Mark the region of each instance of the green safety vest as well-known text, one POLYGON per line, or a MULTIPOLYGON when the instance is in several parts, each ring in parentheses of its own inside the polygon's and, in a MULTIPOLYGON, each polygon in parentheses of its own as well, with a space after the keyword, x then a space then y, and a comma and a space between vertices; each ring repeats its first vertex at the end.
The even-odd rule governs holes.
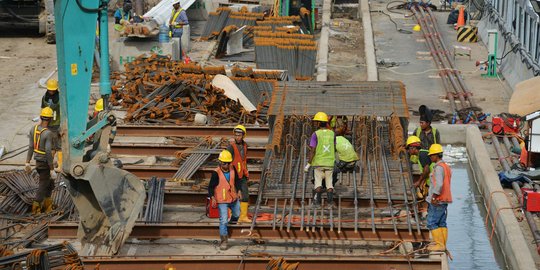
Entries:
POLYGON ((341 136, 337 136, 336 139, 336 150, 338 154, 339 158, 339 160, 346 162, 351 162, 359 160, 358 156, 351 143, 345 137, 341 136))
MULTIPOLYGON (((437 129, 434 127, 432 127, 432 132, 434 144, 438 144, 436 137, 437 129)), ((415 134, 418 138, 420 138, 421 132, 422 131, 421 127, 417 127, 415 134)))
MULTIPOLYGON (((430 183, 430 176, 433 171, 434 165, 435 165, 432 161, 429 166, 430 170, 430 175, 429 173, 427 180, 426 178, 426 183, 429 187, 430 183)), ((424 169, 421 163, 418 154, 416 161, 419 167, 419 170, 421 174, 423 173, 423 169, 424 169)), ((421 148, 420 152, 429 152, 428 150, 422 149, 421 148)))
POLYGON ((334 167, 335 157, 334 132, 328 129, 320 129, 315 132, 317 139, 317 144, 314 157, 313 156, 312 166, 327 167, 334 167))

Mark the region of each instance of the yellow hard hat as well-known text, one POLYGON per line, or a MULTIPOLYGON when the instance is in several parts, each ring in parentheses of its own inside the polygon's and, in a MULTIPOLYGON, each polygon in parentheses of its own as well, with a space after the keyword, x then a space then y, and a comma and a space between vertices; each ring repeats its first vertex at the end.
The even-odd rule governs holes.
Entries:
POLYGON ((438 144, 432 144, 429 149, 428 155, 431 155, 443 153, 443 149, 442 145, 438 144))
POLYGON ((406 146, 408 146, 412 144, 416 144, 414 143, 420 144, 421 141, 419 137, 412 135, 414 136, 409 136, 406 142, 406 146))
POLYGON ((313 120, 313 121, 328 122, 328 117, 326 113, 322 112, 317 112, 314 117, 313 120))
POLYGON ((247 132, 246 128, 242 125, 237 125, 233 130, 233 132, 239 131, 243 132, 244 136, 248 133, 247 132))
POLYGON ((40 115, 42 117, 52 118, 53 116, 53 111, 50 107, 46 107, 42 109, 40 115))
POLYGON ((421 26, 418 24, 417 24, 413 27, 413 31, 414 31, 418 32, 421 31, 421 26))
POLYGON ((96 101, 94 109, 97 112, 99 112, 103 110, 104 109, 103 98, 100 98, 100 99, 96 101))
POLYGON ((218 160, 221 160, 219 161, 228 163, 232 162, 232 154, 227 150, 223 150, 219 155, 218 160))
POLYGON ((58 81, 55 79, 49 79, 46 84, 47 90, 52 91, 57 91, 58 89, 58 81))

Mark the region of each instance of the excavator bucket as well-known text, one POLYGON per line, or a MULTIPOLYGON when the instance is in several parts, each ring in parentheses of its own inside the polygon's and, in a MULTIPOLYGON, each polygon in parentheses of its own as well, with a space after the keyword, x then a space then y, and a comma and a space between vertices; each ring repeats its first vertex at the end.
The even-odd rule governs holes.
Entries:
POLYGON ((70 193, 79 212, 80 218, 78 237, 81 241, 82 247, 80 254, 87 255, 99 255, 108 256, 116 254, 129 235, 142 209, 145 198, 145 191, 144 186, 140 180, 132 174, 113 166, 111 162, 97 164, 93 159, 86 168, 85 179, 78 179, 68 176, 70 193))

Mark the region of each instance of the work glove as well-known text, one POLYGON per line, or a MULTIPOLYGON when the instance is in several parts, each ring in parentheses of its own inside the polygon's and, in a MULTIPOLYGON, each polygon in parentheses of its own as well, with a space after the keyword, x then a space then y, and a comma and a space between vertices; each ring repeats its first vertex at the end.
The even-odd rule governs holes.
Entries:
POLYGON ((211 201, 211 207, 213 208, 217 208, 217 202, 214 196, 213 198, 212 196, 211 201))
POLYGON ((24 169, 26 173, 30 174, 32 170, 30 163, 25 163, 25 167, 24 169))
POLYGON ((54 170, 54 172, 59 173, 61 173, 61 168, 59 167, 55 167, 54 170))
POLYGON ((58 176, 55 170, 54 169, 50 171, 51 178, 54 180, 57 179, 58 176))
POLYGON ((304 172, 307 173, 308 173, 311 166, 309 163, 304 167, 304 172))

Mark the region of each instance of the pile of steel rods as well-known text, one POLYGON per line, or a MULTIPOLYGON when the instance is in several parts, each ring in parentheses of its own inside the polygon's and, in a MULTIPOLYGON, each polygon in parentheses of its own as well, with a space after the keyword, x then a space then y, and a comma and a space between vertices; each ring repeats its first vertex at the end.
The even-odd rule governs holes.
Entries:
POLYGON ((36 171, 32 171, 30 175, 20 169, 16 171, 9 171, 0 173, 0 195, 5 196, 5 197, 0 203, 0 211, 13 214, 20 215, 27 213, 29 210, 35 197, 35 193, 38 187, 38 179, 39 177, 36 171))
POLYGON ((63 181, 67 181, 61 175, 55 189, 52 194, 53 204, 58 212, 63 216, 63 219, 67 220, 74 221, 78 220, 78 213, 77 209, 67 188, 63 183, 63 181))
POLYGON ((146 208, 144 214, 144 219, 145 223, 161 223, 163 219, 163 205, 165 189, 166 179, 162 178, 153 177, 147 182, 148 188, 147 201, 146 208))
POLYGON ((64 269, 82 270, 84 266, 78 255, 76 250, 67 241, 61 244, 53 245, 38 249, 27 251, 4 257, 0 257, 0 269, 28 269, 43 270, 54 269, 58 267, 66 267, 64 269))
POLYGON ((422 32, 437 68, 440 76, 453 112, 458 113, 461 119, 465 120, 470 112, 473 112, 475 118, 481 115, 481 109, 478 108, 472 97, 472 93, 465 83, 459 71, 455 65, 449 51, 441 37, 439 27, 430 7, 425 8, 418 5, 413 5, 411 9, 421 27, 422 32), (459 98, 461 110, 457 108, 456 98, 459 98))
POLYGON ((180 181, 180 182, 188 180, 192 177, 199 168, 199 167, 203 165, 210 156, 211 154, 215 154, 220 147, 221 143, 219 142, 214 142, 210 141, 204 142, 196 147, 187 151, 185 151, 188 156, 182 159, 184 160, 177 171, 173 177, 173 181, 180 181))

